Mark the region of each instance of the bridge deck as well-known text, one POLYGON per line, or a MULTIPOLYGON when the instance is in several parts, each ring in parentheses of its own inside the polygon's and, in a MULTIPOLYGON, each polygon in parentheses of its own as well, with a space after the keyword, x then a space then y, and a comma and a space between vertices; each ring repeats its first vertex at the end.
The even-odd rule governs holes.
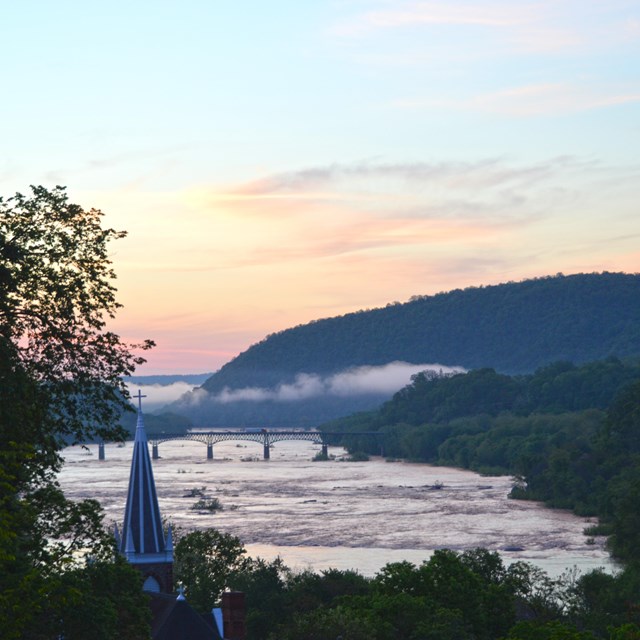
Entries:
MULTIPOLYGON (((237 440, 252 441, 263 444, 264 458, 269 460, 271 444, 287 440, 295 440, 308 441, 322 446, 322 452, 326 455, 328 445, 341 445, 340 441, 345 437, 371 436, 376 438, 382 447, 382 440, 383 434, 379 432, 364 432, 348 433, 277 429, 273 430, 264 429, 258 430, 215 430, 194 430, 183 433, 166 433, 149 435, 148 439, 152 445, 152 459, 159 459, 159 444, 170 441, 181 440, 187 440, 200 442, 207 445, 207 459, 213 459, 213 445, 219 442, 237 440)), ((99 443, 99 459, 104 461, 105 457, 104 443, 99 443)))
POLYGON ((194 430, 184 433, 151 435, 149 439, 152 443, 157 444, 169 441, 182 439, 201 442, 207 444, 215 444, 222 441, 241 440, 258 442, 266 445, 285 440, 294 440, 309 441, 318 444, 328 444, 339 440, 346 436, 370 436, 379 437, 383 435, 378 432, 366 432, 352 433, 283 430, 238 431, 227 430, 194 430))

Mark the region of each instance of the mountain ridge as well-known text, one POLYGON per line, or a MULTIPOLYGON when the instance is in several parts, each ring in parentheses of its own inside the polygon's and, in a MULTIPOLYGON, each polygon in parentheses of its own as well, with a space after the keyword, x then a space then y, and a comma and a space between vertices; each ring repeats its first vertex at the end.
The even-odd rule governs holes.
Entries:
MULTIPOLYGON (((203 391, 210 400, 228 389, 272 389, 293 384, 303 375, 329 376, 356 367, 380 367, 396 360, 416 364, 428 362, 471 369, 490 367, 507 374, 528 373, 553 361, 566 360, 577 364, 613 356, 640 356, 640 274, 600 273, 549 276, 495 285, 471 287, 425 296, 415 296, 410 301, 314 321, 272 334, 240 354, 202 384, 199 401, 180 400, 171 409, 200 420, 216 409, 217 418, 228 424, 234 421, 269 424, 283 415, 295 422, 310 411, 324 413, 306 421, 316 424, 332 414, 332 407, 311 403, 312 397, 283 405, 274 398, 230 401, 203 410, 203 391)), ((336 408, 335 417, 349 410, 349 402, 323 398, 336 408)), ((369 405, 376 406, 385 399, 381 394, 372 394, 369 405)), ((361 399, 353 404, 353 410, 362 410, 366 404, 361 399)))

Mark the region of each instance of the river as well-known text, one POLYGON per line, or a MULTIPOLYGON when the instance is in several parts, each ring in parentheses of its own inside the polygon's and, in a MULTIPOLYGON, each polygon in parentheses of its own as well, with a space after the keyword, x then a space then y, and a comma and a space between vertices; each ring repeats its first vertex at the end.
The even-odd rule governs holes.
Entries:
MULTIPOLYGON (((153 465, 161 512, 167 519, 186 529, 213 527, 240 537, 251 555, 271 559, 279 555, 293 569, 352 568, 371 576, 388 562, 407 560, 418 564, 440 547, 461 550, 480 547, 499 551, 507 563, 517 559, 532 562, 554 576, 575 565, 582 572, 598 567, 614 570, 600 538, 588 540, 582 529, 596 521, 580 518, 566 511, 546 509, 537 503, 507 499, 512 480, 508 477, 487 477, 463 470, 379 459, 356 463, 344 461, 344 450, 335 447, 328 450, 337 459, 321 463, 310 460, 320 447, 307 442, 280 442, 273 446, 270 461, 263 461, 261 444, 225 442, 214 445, 215 460, 206 461, 206 447, 198 442, 177 441, 160 444, 160 457, 153 465), (206 498, 218 498, 224 509, 213 513, 192 510, 198 498, 189 494, 201 490, 206 498)), ((108 523, 122 522, 133 443, 122 446, 106 445, 106 461, 98 461, 97 446, 67 448, 64 453, 66 463, 58 479, 69 498, 93 497, 102 503, 108 523)))

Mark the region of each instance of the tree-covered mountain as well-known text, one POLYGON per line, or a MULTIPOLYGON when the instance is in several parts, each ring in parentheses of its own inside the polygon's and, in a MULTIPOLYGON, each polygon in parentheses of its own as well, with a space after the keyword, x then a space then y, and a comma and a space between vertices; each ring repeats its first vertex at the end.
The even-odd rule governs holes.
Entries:
POLYGON ((558 360, 580 363, 611 357, 640 356, 640 275, 614 273, 547 277, 486 287, 475 287, 427 296, 418 296, 406 303, 392 303, 383 308, 357 312, 300 325, 269 336, 229 362, 203 384, 198 396, 178 402, 171 410, 187 415, 197 422, 217 420, 226 424, 277 424, 286 419, 290 424, 310 425, 357 410, 375 407, 386 398, 380 392, 368 394, 361 389, 356 393, 327 394, 321 383, 315 392, 305 390, 295 402, 293 395, 283 399, 259 393, 218 396, 226 390, 252 389, 263 390, 298 384, 301 374, 312 374, 323 378, 355 367, 384 365, 397 361, 417 364, 435 363, 472 369, 490 367, 504 374, 526 373, 558 360))

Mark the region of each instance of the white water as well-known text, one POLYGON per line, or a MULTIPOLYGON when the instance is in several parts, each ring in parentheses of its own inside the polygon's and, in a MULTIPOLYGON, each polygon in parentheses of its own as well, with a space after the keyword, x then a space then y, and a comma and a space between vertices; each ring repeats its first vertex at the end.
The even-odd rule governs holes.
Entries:
MULTIPOLYGON (((240 537, 251 555, 271 559, 280 555, 289 567, 320 570, 330 567, 356 569, 366 575, 372 575, 388 562, 407 560, 418 564, 438 548, 462 550, 480 546, 501 552, 507 562, 521 559, 537 564, 554 576, 573 565, 583 571, 602 566, 611 571, 614 567, 603 548, 603 538, 590 545, 582 532, 590 522, 564 511, 546 509, 536 503, 507 499, 512 480, 507 477, 483 477, 469 471, 376 459, 358 464, 343 461, 311 462, 319 447, 307 442, 280 442, 272 448, 271 461, 263 461, 261 444, 224 442, 214 446, 215 459, 207 462, 204 444, 178 440, 160 445, 160 459, 153 462, 161 513, 173 522, 188 529, 213 527, 240 537), (191 509, 197 498, 184 496, 188 491, 205 487, 205 497, 217 497, 225 508, 215 513, 200 513, 191 509), (522 551, 505 550, 516 547, 522 551)), ((60 475, 60 483, 71 498, 92 497, 100 500, 109 522, 120 522, 124 511, 132 447, 129 442, 124 446, 106 445, 106 461, 98 461, 97 446, 68 448, 65 452, 66 465, 60 475)), ((338 448, 329 451, 339 457, 344 451, 338 448)))

